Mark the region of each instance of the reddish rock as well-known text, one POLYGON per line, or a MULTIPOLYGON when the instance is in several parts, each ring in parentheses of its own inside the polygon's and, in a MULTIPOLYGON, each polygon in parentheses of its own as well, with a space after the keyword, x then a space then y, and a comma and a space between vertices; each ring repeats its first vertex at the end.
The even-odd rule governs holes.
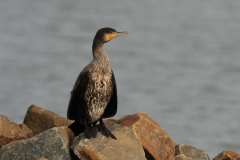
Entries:
POLYGON ((84 135, 84 133, 80 134, 79 136, 75 138, 71 146, 72 149, 79 159, 84 160, 146 160, 143 148, 142 147, 138 134, 134 131, 130 129, 127 127, 123 127, 113 122, 106 125, 109 130, 116 136, 117 140, 110 138, 111 137, 108 138, 101 133, 98 126, 98 132, 96 138, 86 139, 84 135))
POLYGON ((26 124, 26 126, 32 130, 34 135, 38 134, 47 130, 54 127, 66 126, 70 125, 73 121, 71 121, 56 114, 52 112, 45 109, 39 107, 35 105, 31 105, 28 109, 24 119, 24 124, 26 124))
POLYGON ((1 115, 0 118, 0 150, 2 146, 14 141, 25 139, 29 138, 33 136, 33 132, 24 124, 21 124, 19 125, 14 122, 9 121, 9 118, 1 115))
POLYGON ((132 115, 125 116, 118 120, 112 119, 105 120, 106 125, 107 124, 111 122, 114 122, 119 124, 119 125, 127 127, 136 131, 140 137, 141 143, 144 149, 146 158, 149 160, 163 160, 172 159, 175 155, 175 147, 176 143, 171 139, 167 132, 163 130, 159 124, 155 122, 152 118, 147 115, 147 113, 142 112, 132 115))
POLYGON ((64 127, 56 127, 52 128, 33 137, 25 140, 21 140, 14 143, 5 145, 1 148, 0 153, 0 159, 3 160, 37 160, 44 157, 45 159, 54 160, 73 160, 76 156, 72 154, 71 153, 69 146, 73 139, 74 139, 74 135, 70 129, 66 126, 62 126, 64 127))
POLYGON ((39 159, 37 160, 47 160, 49 159, 41 158, 39 159))
POLYGON ((175 148, 175 153, 176 157, 178 155, 184 154, 187 157, 189 157, 193 159, 194 160, 210 160, 208 155, 207 152, 204 151, 200 149, 196 148, 195 147, 183 144, 179 144, 181 145, 177 145, 175 148))
POLYGON ((183 154, 178 154, 180 155, 176 155, 173 159, 170 160, 194 160, 192 158, 188 157, 187 157, 183 154))
POLYGON ((217 156, 212 160, 240 160, 240 154, 239 154, 236 152, 230 149, 229 151, 224 151, 222 152, 217 156))

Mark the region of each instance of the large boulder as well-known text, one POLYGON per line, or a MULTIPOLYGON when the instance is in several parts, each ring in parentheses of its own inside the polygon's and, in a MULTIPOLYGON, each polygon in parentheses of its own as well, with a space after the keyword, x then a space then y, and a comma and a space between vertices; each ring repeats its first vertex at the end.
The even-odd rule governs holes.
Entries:
POLYGON ((219 154, 219 155, 212 159, 215 160, 240 160, 240 154, 239 154, 236 152, 230 149, 229 151, 224 151, 219 154))
POLYGON ((177 155, 181 155, 182 154, 189 158, 192 158, 194 160, 210 160, 208 155, 207 152, 204 151, 200 149, 196 148, 195 147, 184 144, 180 144, 180 145, 178 144, 175 148, 176 151, 175 152, 176 157, 177 155))
POLYGON ((145 155, 139 138, 137 133, 134 131, 126 127, 123 127, 113 122, 114 123, 109 123, 107 124, 107 128, 116 136, 117 140, 110 138, 111 137, 108 138, 101 133, 101 129, 98 124, 98 131, 97 136, 96 138, 86 139, 83 133, 76 137, 71 146, 71 147, 74 151, 75 155, 76 155, 80 158, 78 159, 89 160, 146 160, 145 155))
POLYGON ((74 135, 70 129, 65 126, 66 127, 56 127, 48 130, 33 137, 26 140, 22 140, 11 144, 4 145, 1 150, 0 155, 1 155, 0 159, 5 160, 9 159, 14 160, 30 160, 43 158, 51 160, 70 160, 74 158, 71 154, 69 149, 69 145, 72 141, 74 139, 74 135))
POLYGON ((28 109, 24 119, 24 124, 26 124, 26 126, 32 130, 34 135, 38 134, 47 130, 54 127, 67 126, 68 126, 74 121, 71 121, 58 115, 55 113, 39 107, 35 105, 31 105, 28 109))
POLYGON ((0 150, 2 146, 11 142, 14 141, 25 139, 29 138, 33 136, 33 132, 24 124, 21 124, 19 125, 14 122, 9 121, 9 118, 5 116, 0 115, 0 150))
POLYGON ((136 131, 140 138, 142 146, 143 146, 145 153, 146 158, 149 160, 163 160, 172 159, 175 155, 175 148, 176 144, 171 138, 166 131, 163 130, 160 125, 156 122, 144 112, 125 116, 118 120, 112 119, 108 119, 104 121, 106 125, 107 124, 113 122, 114 122, 122 126, 127 127, 135 131, 136 131))

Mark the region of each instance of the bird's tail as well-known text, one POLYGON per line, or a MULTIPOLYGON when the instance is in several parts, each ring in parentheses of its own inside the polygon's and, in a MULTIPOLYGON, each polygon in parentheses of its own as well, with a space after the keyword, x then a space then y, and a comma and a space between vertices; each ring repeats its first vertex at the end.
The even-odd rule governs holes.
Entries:
POLYGON ((83 133, 85 128, 84 124, 81 124, 75 121, 76 122, 74 122, 70 125, 67 127, 71 129, 75 136, 77 136, 82 133, 83 133))

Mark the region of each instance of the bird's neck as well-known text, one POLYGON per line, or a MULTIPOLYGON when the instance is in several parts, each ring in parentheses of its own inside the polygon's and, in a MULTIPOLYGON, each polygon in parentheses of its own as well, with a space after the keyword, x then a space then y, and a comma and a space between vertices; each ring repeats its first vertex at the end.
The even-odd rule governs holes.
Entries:
POLYGON ((94 39, 92 49, 93 55, 93 59, 103 63, 109 63, 109 59, 107 54, 104 52, 103 47, 103 43, 101 41, 97 40, 94 39))

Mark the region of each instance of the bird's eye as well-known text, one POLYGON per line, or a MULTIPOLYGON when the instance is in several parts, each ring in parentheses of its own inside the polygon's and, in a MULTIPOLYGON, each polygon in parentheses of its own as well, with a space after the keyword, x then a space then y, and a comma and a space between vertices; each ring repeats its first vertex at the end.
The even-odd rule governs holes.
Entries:
POLYGON ((110 31, 110 34, 112 34, 112 31, 110 31))

